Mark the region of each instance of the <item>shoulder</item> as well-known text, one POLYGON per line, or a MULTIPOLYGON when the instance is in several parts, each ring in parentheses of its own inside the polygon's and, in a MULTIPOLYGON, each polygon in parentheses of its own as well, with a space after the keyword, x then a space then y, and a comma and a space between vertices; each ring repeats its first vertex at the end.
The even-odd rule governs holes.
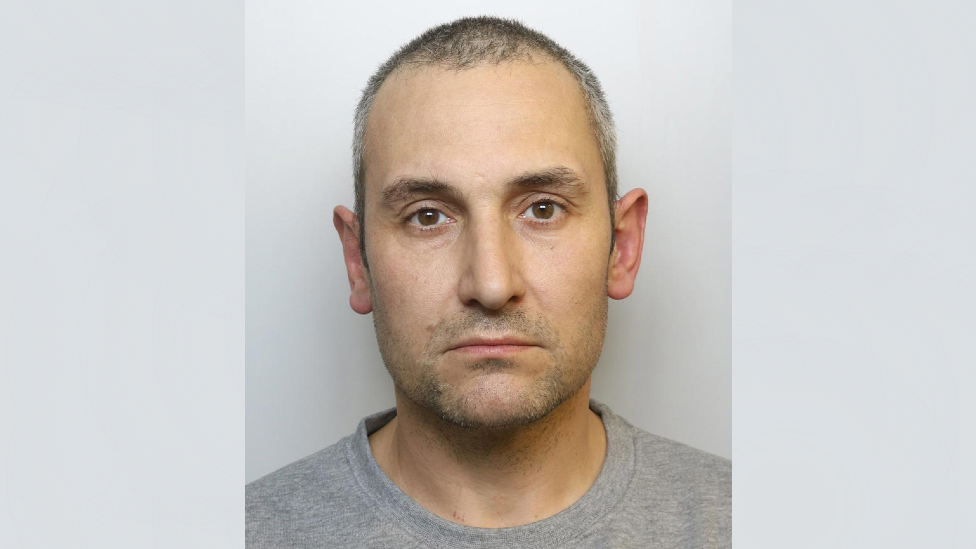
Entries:
POLYGON ((591 406, 598 410, 605 419, 604 423, 618 440, 627 440, 627 444, 619 443, 620 448, 630 448, 630 441, 633 441, 635 474, 634 481, 639 482, 653 482, 663 486, 687 489, 694 487, 699 490, 726 495, 731 499, 731 485, 732 465, 730 460, 648 432, 635 426, 621 416, 614 413, 606 406, 594 401, 591 406))
POLYGON ((681 443, 634 428, 635 436, 635 449, 640 472, 653 474, 678 483, 699 485, 702 489, 710 491, 726 491, 731 498, 732 463, 729 459, 714 455, 681 443))
POLYGON ((730 460, 636 428, 628 423, 634 439, 634 471, 627 494, 620 511, 631 516, 653 530, 655 536, 661 539, 684 540, 698 547, 731 547, 732 485, 732 465, 730 460))
POLYGON ((246 543, 249 548, 299 546, 310 537, 322 539, 337 533, 336 525, 356 523, 350 517, 362 516, 366 507, 345 448, 351 441, 352 435, 335 444, 297 461, 245 486, 246 543), (303 539, 290 539, 297 536, 303 539))
POLYGON ((344 481, 346 476, 351 476, 351 470, 348 466, 344 450, 347 439, 343 439, 335 444, 290 464, 246 485, 245 490, 248 510, 257 506, 270 504, 293 505, 299 502, 298 498, 334 485, 335 481, 344 481))
POLYGON ((676 495, 684 494, 689 497, 697 496, 705 498, 716 503, 727 502, 730 509, 732 504, 732 461, 673 440, 649 433, 628 423, 634 434, 634 443, 637 481, 653 482, 662 489, 672 492, 676 495))

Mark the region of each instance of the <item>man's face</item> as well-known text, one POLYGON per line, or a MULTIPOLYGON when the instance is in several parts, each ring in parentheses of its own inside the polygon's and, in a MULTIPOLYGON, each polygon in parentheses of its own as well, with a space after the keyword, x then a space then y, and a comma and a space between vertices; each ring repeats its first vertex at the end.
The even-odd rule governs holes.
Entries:
POLYGON ((608 263, 611 239, 610 215, 601 158, 577 83, 562 65, 547 63, 507 63, 457 71, 429 67, 393 74, 383 85, 369 113, 365 198, 365 240, 369 271, 369 295, 381 354, 400 394, 449 422, 464 426, 505 427, 529 423, 543 417, 585 385, 601 352, 606 324, 608 263))

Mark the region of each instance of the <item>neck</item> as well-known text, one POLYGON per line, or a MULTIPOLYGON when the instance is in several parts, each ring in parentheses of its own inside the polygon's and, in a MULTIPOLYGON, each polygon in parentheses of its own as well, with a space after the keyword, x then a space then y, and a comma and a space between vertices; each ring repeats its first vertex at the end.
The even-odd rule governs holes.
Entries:
POLYGON ((391 480, 417 503, 444 519, 471 526, 495 528, 522 525, 549 517, 570 506, 586 492, 600 474, 606 450, 606 437, 601 419, 589 409, 589 380, 576 394, 539 421, 513 429, 493 430, 463 428, 443 421, 397 392, 397 417, 370 436, 369 442, 376 461, 391 480))

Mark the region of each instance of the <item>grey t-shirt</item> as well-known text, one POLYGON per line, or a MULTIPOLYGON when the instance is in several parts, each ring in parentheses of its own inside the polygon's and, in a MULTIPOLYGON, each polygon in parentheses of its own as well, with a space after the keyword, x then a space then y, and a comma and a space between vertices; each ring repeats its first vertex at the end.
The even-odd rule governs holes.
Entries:
POLYGON ((546 519, 521 526, 495 529, 459 525, 434 515, 409 498, 382 471, 371 454, 367 437, 396 416, 395 408, 362 419, 356 432, 331 446, 246 485, 246 547, 251 548, 480 548, 484 547, 557 548, 731 548, 732 481, 730 461, 639 430, 605 406, 592 400, 590 406, 602 418, 607 435, 607 453, 601 473, 591 488, 570 507, 546 519))

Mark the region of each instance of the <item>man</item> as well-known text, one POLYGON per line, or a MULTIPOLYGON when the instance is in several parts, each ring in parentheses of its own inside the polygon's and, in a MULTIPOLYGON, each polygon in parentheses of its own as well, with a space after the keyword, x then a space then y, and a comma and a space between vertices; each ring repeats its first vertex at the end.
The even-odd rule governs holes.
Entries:
POLYGON ((591 374, 602 350, 609 297, 620 300, 631 294, 640 263, 647 206, 646 192, 637 188, 617 200, 612 120, 598 82, 587 67, 549 39, 512 21, 473 17, 431 29, 401 49, 371 78, 357 110, 354 146, 356 212, 337 206, 333 219, 340 236, 351 289, 350 306, 361 315, 372 312, 381 354, 395 385, 396 408, 365 418, 354 435, 247 486, 247 544, 255 547, 731 547, 731 462, 640 431, 589 397, 591 374))

